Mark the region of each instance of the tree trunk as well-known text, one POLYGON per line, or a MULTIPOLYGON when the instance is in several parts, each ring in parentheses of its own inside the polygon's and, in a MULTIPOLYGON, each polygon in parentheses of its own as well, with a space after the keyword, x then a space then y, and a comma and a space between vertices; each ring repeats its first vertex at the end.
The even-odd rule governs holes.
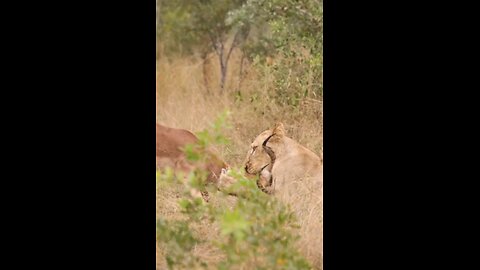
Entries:
POLYGON ((242 55, 240 65, 239 74, 239 78, 237 91, 240 91, 241 88, 241 84, 243 80, 243 64, 244 66, 245 55, 243 51, 242 50, 242 55))
POLYGON ((226 70, 226 66, 227 64, 224 58, 224 44, 222 43, 220 43, 220 50, 218 55, 219 59, 221 75, 220 82, 220 92, 223 93, 224 91, 225 82, 226 70))
POLYGON ((202 55, 203 64, 202 62, 202 67, 204 83, 206 90, 207 94, 210 94, 210 92, 208 84, 207 71, 206 67, 208 55, 208 53, 207 52, 202 55))
POLYGON ((225 84, 227 71, 227 63, 223 63, 221 66, 221 78, 220 83, 221 93, 225 92, 224 91, 225 84))

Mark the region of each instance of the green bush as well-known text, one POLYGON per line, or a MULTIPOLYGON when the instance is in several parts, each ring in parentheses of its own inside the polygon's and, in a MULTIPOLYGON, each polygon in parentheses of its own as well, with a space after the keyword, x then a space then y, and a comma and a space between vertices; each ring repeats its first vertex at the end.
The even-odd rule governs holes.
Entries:
POLYGON ((252 63, 265 75, 265 61, 266 57, 276 58, 273 67, 267 70, 275 79, 269 90, 269 94, 280 104, 297 107, 305 97, 320 99, 323 94, 323 0, 219 0, 199 1, 183 0, 179 1, 164 0, 157 2, 157 8, 161 5, 157 14, 158 41, 164 45, 164 51, 168 56, 180 52, 180 55, 192 55, 196 50, 205 58, 208 52, 217 52, 221 64, 222 90, 223 87, 232 48, 239 48, 243 54, 240 66, 243 66, 243 58, 248 59, 252 63), (229 37, 236 41, 227 45, 229 37))
POLYGON ((280 104, 297 107, 302 99, 306 97, 320 99, 323 94, 323 0, 248 0, 242 7, 231 11, 226 21, 234 25, 253 25, 259 29, 243 47, 246 54, 263 77, 270 75, 274 77, 274 82, 271 86, 269 94, 280 104), (265 60, 266 56, 274 57, 275 61, 272 66, 266 65, 265 60))

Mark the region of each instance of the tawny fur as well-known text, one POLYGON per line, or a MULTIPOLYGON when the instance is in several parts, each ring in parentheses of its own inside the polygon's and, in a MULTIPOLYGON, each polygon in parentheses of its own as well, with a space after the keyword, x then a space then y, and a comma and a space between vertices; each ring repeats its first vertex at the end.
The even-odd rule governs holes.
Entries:
MULTIPOLYGON (((256 175, 261 174, 267 176, 271 175, 271 184, 268 188, 270 192, 280 199, 292 205, 294 210, 304 225, 301 229, 302 241, 307 241, 309 245, 303 245, 304 253, 311 258, 323 258, 323 167, 320 157, 294 140, 285 135, 285 129, 283 123, 277 123, 274 127, 259 134, 253 142, 247 155, 245 163, 245 171, 249 174, 256 175), (310 235, 313 230, 318 233, 315 238, 310 235)), ((317 260, 314 265, 323 265, 322 259, 317 260)))

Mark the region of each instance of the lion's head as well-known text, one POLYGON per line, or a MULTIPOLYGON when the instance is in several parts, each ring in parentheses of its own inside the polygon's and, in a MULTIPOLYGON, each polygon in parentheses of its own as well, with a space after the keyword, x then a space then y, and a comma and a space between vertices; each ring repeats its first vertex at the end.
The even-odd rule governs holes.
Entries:
POLYGON ((261 173, 265 169, 270 169, 275 161, 275 154, 273 149, 277 148, 281 142, 284 136, 285 132, 284 127, 282 123, 278 123, 271 129, 266 130, 256 137, 251 145, 246 157, 245 168, 246 173, 251 174, 257 174, 261 173))

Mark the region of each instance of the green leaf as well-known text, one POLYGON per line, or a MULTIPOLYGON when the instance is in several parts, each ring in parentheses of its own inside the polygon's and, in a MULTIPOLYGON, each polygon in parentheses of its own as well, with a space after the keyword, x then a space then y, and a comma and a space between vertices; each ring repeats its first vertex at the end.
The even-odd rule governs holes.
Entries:
POLYGON ((220 227, 221 225, 221 233, 224 235, 233 234, 236 239, 239 240, 243 240, 246 234, 246 233, 250 226, 249 222, 237 211, 232 211, 234 212, 227 212, 222 216, 220 227))
POLYGON ((196 147, 192 144, 187 144, 184 148, 183 150, 186 156, 187 160, 193 161, 197 161, 200 160, 200 154, 196 151, 195 151, 194 147, 196 147))
POLYGON ((179 203, 178 201, 180 207, 185 210, 188 208, 191 203, 186 199, 181 199, 180 201, 179 199, 179 203))

